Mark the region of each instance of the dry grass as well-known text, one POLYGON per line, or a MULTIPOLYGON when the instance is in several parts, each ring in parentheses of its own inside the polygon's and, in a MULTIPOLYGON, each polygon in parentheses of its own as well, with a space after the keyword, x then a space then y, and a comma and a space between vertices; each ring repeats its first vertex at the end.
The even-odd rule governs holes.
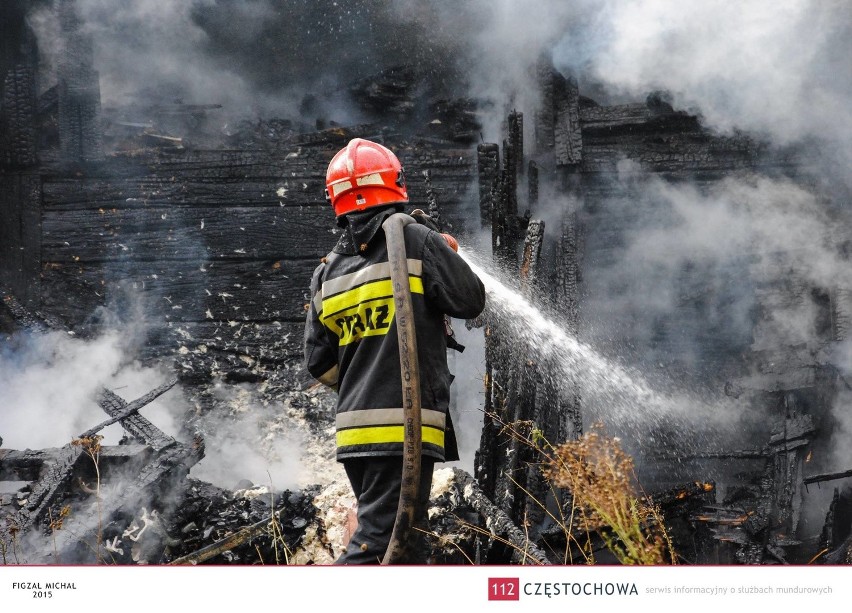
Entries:
POLYGON ((600 425, 596 426, 577 440, 564 443, 553 449, 543 471, 547 479, 557 487, 566 488, 571 493, 579 524, 588 531, 600 534, 608 548, 622 564, 657 565, 675 563, 673 550, 659 510, 648 497, 639 495, 632 458, 622 449, 618 439, 607 436, 600 425))
POLYGON ((103 525, 102 512, 101 489, 101 479, 99 461, 99 456, 101 449, 101 440, 104 438, 100 435, 75 439, 71 443, 72 445, 81 447, 93 462, 96 478, 95 496, 96 500, 98 520, 97 537, 95 551, 97 563, 103 563, 103 557, 101 552, 103 539, 103 525))

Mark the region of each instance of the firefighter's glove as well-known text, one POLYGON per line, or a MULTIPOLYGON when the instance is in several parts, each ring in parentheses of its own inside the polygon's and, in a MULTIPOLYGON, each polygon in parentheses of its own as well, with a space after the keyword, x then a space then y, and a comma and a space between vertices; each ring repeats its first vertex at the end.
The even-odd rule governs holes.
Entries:
POLYGON ((416 222, 427 227, 428 228, 437 232, 440 232, 440 229, 435 222, 435 220, 421 209, 417 208, 409 214, 414 218, 416 222))
POLYGON ((421 209, 416 209, 409 214, 414 218, 416 222, 436 232, 440 233, 450 248, 457 252, 458 250, 458 243, 455 238, 450 235, 445 233, 441 233, 440 229, 433 218, 427 214, 421 209))
POLYGON ((448 245, 453 251, 458 252, 459 245, 456 239, 451 235, 446 233, 442 233, 441 235, 447 243, 448 245))

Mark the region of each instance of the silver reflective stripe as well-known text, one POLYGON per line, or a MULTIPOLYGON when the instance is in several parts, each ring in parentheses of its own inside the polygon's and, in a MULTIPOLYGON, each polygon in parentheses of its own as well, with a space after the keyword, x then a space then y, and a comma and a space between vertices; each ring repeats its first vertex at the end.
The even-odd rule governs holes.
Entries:
POLYGON ((358 186, 369 185, 384 185, 383 179, 380 173, 375 173, 365 176, 356 178, 356 183, 358 186))
MULTIPOLYGON (((356 410, 339 413, 336 417, 336 425, 338 429, 357 427, 385 425, 399 425, 405 423, 403 408, 391 408, 389 409, 374 409, 356 410)), ((421 409, 421 416, 422 424, 438 428, 444 430, 446 418, 444 412, 427 409, 421 409)))
MULTIPOLYGON (((371 281, 386 279, 390 279, 390 266, 388 262, 375 264, 355 272, 324 281, 320 292, 323 298, 327 298, 331 296, 371 281)), ((409 275, 418 276, 422 276, 422 261, 415 259, 407 259, 409 275)), ((315 296, 315 305, 317 304, 315 296)), ((321 304, 322 298, 319 299, 321 304)))
POLYGON ((344 191, 352 188, 352 185, 350 181, 346 180, 347 181, 342 181, 331 186, 333 196, 337 196, 340 193, 344 191))

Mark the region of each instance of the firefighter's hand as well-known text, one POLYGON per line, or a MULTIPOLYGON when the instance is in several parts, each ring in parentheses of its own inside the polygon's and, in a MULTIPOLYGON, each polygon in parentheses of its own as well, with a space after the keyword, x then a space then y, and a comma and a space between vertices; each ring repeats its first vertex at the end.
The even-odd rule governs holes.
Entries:
POLYGON ((439 228, 432 217, 431 217, 421 209, 416 209, 409 214, 415 219, 415 221, 419 224, 426 226, 428 228, 437 232, 441 232, 439 228))

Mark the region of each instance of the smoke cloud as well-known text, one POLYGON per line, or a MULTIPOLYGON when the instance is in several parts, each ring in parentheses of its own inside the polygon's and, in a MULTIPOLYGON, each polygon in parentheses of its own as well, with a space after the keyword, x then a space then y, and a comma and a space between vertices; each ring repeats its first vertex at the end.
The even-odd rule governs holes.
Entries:
MULTIPOLYGON (((617 218, 629 219, 621 227, 624 249, 610 266, 598 267, 586 282, 596 300, 583 306, 593 326, 596 318, 615 313, 634 327, 627 335, 638 339, 642 348, 654 346, 655 322, 663 321, 693 300, 701 303, 702 312, 685 311, 687 317, 699 318, 665 322, 673 329, 712 328, 734 345, 750 342, 757 288, 785 278, 792 289, 850 287, 852 276, 843 248, 845 238, 840 224, 812 193, 788 179, 773 179, 759 176, 729 178, 702 188, 689 184, 673 184, 650 178, 638 190, 633 187, 627 200, 608 200, 609 211, 617 218), (630 211, 641 211, 639 218, 631 217, 630 211)), ((764 333, 779 345, 796 345, 817 339, 817 305, 806 296, 800 302, 762 313, 762 325, 773 329, 764 333)))
POLYGON ((832 155, 843 155, 847 164, 852 158, 846 135, 852 131, 852 113, 848 101, 852 88, 848 42, 852 33, 852 4, 840 1, 801 0, 777 2, 763 1, 733 4, 719 0, 676 5, 660 0, 613 0, 603 3, 585 3, 585 18, 574 23, 553 50, 556 67, 581 75, 584 80, 600 83, 613 94, 641 99, 650 91, 662 89, 671 93, 675 107, 699 113, 706 125, 722 131, 747 130, 782 145, 815 138, 832 146, 832 155))
POLYGON ((333 441, 329 436, 319 437, 311 433, 302 411, 293 406, 288 398, 265 407, 258 397, 257 390, 248 386, 218 385, 213 389, 215 409, 195 420, 193 426, 205 438, 206 456, 192 471, 193 476, 227 489, 236 489, 240 481, 247 480, 256 485, 272 486, 275 490, 294 489, 314 483, 330 481, 330 476, 341 477, 339 466, 335 466, 333 441))
MULTIPOLYGON (((98 390, 103 386, 112 390, 129 402, 167 381, 169 374, 161 366, 144 366, 134 360, 126 342, 128 333, 113 330, 102 334, 93 340, 81 340, 62 332, 14 337, 12 343, 0 345, 0 389, 4 390, 0 404, 0 433, 5 448, 17 449, 59 447, 69 443, 81 433, 108 418, 95 401, 98 390)), ((171 390, 142 409, 142 413, 167 434, 176 436, 179 429, 178 417, 184 404, 177 390, 171 390)), ((103 430, 104 444, 117 444, 123 430, 118 423, 103 430)))

